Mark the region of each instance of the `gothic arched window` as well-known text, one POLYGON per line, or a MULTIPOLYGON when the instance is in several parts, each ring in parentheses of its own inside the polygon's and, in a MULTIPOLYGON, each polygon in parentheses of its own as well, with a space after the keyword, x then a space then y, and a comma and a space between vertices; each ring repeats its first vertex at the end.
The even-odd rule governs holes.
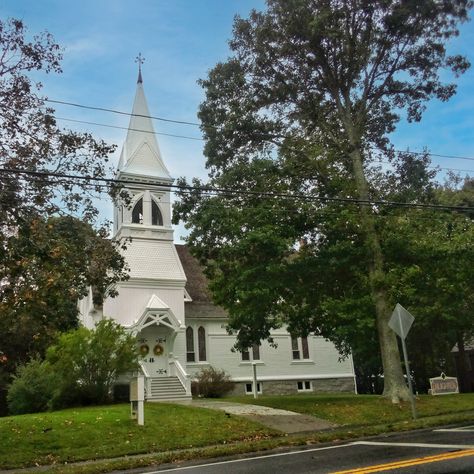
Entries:
POLYGON ((188 327, 186 330, 186 358, 187 362, 195 362, 194 341, 194 333, 192 327, 188 327))
POLYGON ((140 198, 134 206, 132 212, 132 223, 141 224, 143 223, 143 198, 140 198))
POLYGON ((205 361, 206 359, 206 344, 205 331, 204 327, 200 326, 198 330, 198 343, 199 357, 199 361, 205 361))
POLYGON ((156 202, 152 199, 151 201, 152 215, 152 225, 156 225, 163 226, 163 220, 161 212, 156 202))

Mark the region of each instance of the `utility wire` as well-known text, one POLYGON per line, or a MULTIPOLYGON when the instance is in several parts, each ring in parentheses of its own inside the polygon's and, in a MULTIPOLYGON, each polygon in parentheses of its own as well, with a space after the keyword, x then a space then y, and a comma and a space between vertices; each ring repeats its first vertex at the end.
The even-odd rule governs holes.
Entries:
POLYGON ((126 130, 134 131, 151 134, 171 137, 180 138, 199 141, 204 141, 203 138, 184 136, 185 135, 180 135, 144 130, 132 128, 113 125, 101 123, 86 121, 67 118, 61 117, 55 117, 55 119, 60 120, 77 123, 86 124, 111 128, 126 130))
MULTIPOLYGON (((76 123, 85 124, 110 128, 134 131, 138 132, 151 134, 155 135, 186 139, 190 140, 199 141, 204 141, 204 138, 193 137, 181 135, 165 133, 126 127, 95 122, 74 119, 56 116, 55 119, 65 121, 76 123)), ((451 171, 467 172, 474 173, 474 170, 468 169, 462 169, 446 167, 441 167, 433 165, 432 166, 428 166, 428 168, 451 171)), ((393 150, 397 153, 400 154, 404 153, 418 155, 423 155, 426 153, 418 152, 409 152, 411 151, 404 152, 400 150, 393 150)), ((379 160, 375 160, 378 162, 388 164, 394 164, 387 161, 379 160)), ((444 156, 442 155, 435 155, 427 152, 428 155, 433 156, 444 156)))
MULTIPOLYGON (((203 186, 181 185, 174 185, 170 183, 161 183, 156 185, 157 190, 165 190, 176 189, 182 191, 196 191, 204 193, 215 193, 221 195, 242 196, 246 195, 259 197, 293 199, 299 199, 307 201, 332 202, 339 203, 353 203, 372 206, 370 205, 390 206, 406 208, 431 209, 457 211, 474 211, 474 207, 414 203, 380 200, 369 200, 350 198, 344 198, 317 196, 310 196, 302 194, 275 193, 223 188, 219 188, 203 186)), ((64 173, 55 173, 44 171, 32 171, 13 168, 0 168, 0 174, 6 174, 10 173, 14 174, 41 177, 45 176, 90 182, 101 182, 113 184, 136 185, 150 186, 150 182, 108 178, 99 178, 90 176, 72 175, 64 173)))
POLYGON ((137 114, 100 107, 87 106, 85 105, 63 101, 56 100, 50 99, 44 99, 46 102, 59 104, 72 106, 80 108, 108 112, 122 115, 139 117, 148 118, 160 121, 179 124, 196 126, 200 126, 201 124, 193 122, 190 122, 165 118, 156 116, 137 114))
MULTIPOLYGON (((201 127, 201 123, 185 121, 149 115, 136 114, 103 107, 96 107, 64 101, 49 99, 43 99, 47 102, 72 106, 80 108, 108 112, 122 115, 142 117, 165 122, 172 123, 195 126, 201 127)), ((474 161, 474 157, 470 157, 453 155, 445 155, 437 153, 396 150, 393 150, 397 153, 403 153, 422 156, 427 155, 440 158, 458 159, 474 161)), ((373 149, 385 151, 381 148, 371 148, 373 149)), ((196 140, 205 140, 198 138, 191 138, 196 140)), ((212 128, 218 128, 215 126, 209 126, 212 128)), ((181 137, 184 138, 190 138, 192 137, 181 137)), ((62 120, 68 120, 67 118, 62 120)))
MULTIPOLYGON (((462 169, 447 167, 443 167, 436 165, 428 165, 425 167, 436 170, 455 171, 461 172, 474 173, 474 169, 462 169)), ((394 166, 394 163, 393 163, 389 161, 375 159, 374 162, 386 164, 394 166)))

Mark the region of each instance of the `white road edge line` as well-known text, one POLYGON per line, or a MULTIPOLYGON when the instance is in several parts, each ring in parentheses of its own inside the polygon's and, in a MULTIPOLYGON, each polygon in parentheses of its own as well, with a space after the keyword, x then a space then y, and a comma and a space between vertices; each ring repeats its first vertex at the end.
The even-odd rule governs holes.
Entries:
POLYGON ((431 448, 448 449, 474 449, 474 445, 459 445, 441 444, 419 443, 388 442, 362 441, 352 442, 353 445, 363 445, 384 446, 407 447, 431 448))
POLYGON ((275 457, 285 456, 318 451, 326 450, 335 449, 346 447, 356 444, 352 442, 353 443, 349 443, 335 446, 331 446, 294 451, 283 453, 271 454, 251 457, 211 463, 201 464, 190 466, 178 467, 155 471, 147 472, 147 474, 159 474, 165 472, 170 472, 178 470, 187 470, 200 468, 220 465, 240 462, 251 461, 261 459, 265 459, 275 457))
POLYGON ((474 425, 469 425, 471 426, 467 426, 455 428, 446 428, 436 429, 432 431, 439 432, 474 432, 474 425))

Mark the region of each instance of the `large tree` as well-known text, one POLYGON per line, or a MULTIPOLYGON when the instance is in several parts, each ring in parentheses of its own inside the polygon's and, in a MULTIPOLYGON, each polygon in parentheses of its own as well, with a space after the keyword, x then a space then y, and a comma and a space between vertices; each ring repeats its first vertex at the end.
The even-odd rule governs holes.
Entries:
POLYGON ((36 352, 41 353, 51 340, 55 331, 69 329, 77 324, 76 299, 83 295, 88 284, 95 284, 105 289, 107 285, 122 276, 123 261, 112 243, 106 241, 107 225, 97 223, 98 212, 94 204, 94 198, 105 190, 97 181, 87 182, 86 177, 101 178, 108 175, 108 159, 114 147, 85 133, 62 129, 56 122, 53 111, 41 94, 42 84, 36 81, 42 73, 60 73, 61 49, 48 32, 30 37, 21 19, 0 20, 0 324, 2 335, 0 342, 0 382, 4 384, 17 365, 36 352), (82 178, 73 179, 66 176, 76 175, 82 178))
POLYGON ((394 401, 407 398, 408 394, 401 367, 396 337, 387 325, 391 312, 389 296, 390 291, 377 216, 381 208, 369 203, 379 199, 380 188, 369 179, 371 164, 382 154, 392 156, 388 138, 405 110, 409 121, 420 121, 426 102, 433 98, 448 100, 455 92, 455 84, 443 82, 439 71, 448 69, 458 76, 470 66, 464 57, 446 55, 445 41, 458 34, 457 24, 466 20, 472 1, 306 0, 268 0, 266 12, 251 11, 249 19, 236 18, 230 46, 233 54, 226 62, 218 64, 202 82, 206 96, 199 113, 206 140, 205 150, 212 186, 266 192, 303 193, 314 201, 301 198, 292 204, 283 198, 278 202, 267 197, 263 206, 261 196, 245 197, 230 193, 219 199, 212 199, 198 192, 183 194, 175 217, 187 219, 193 230, 189 239, 202 259, 210 261, 209 271, 219 302, 229 309, 232 328, 239 331, 239 345, 269 337, 270 328, 288 322, 291 330, 304 333, 316 329, 312 324, 315 306, 308 302, 308 282, 317 282, 322 267, 294 257, 295 242, 305 238, 308 250, 323 239, 336 238, 344 228, 345 236, 337 240, 341 252, 331 255, 334 260, 350 246, 353 250, 347 262, 349 266, 361 260, 367 263, 355 288, 348 284, 332 288, 341 295, 347 294, 348 333, 359 324, 359 315, 370 313, 377 331, 384 373, 384 394, 394 401), (350 291, 361 291, 367 304, 363 306, 351 305, 350 291), (326 225, 327 235, 321 232, 321 211, 333 222, 331 229, 326 225), (356 203, 342 205, 330 199, 352 199, 356 203), (344 214, 358 217, 349 221, 344 214))

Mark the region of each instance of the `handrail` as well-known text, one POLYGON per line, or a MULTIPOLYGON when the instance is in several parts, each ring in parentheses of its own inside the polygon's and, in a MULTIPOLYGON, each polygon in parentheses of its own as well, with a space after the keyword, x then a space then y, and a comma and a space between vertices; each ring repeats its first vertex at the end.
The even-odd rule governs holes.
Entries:
POLYGON ((149 374, 147 370, 142 361, 138 362, 139 367, 145 378, 145 382, 144 386, 145 392, 145 400, 147 399, 150 394, 151 396, 151 387, 150 382, 151 384, 151 379, 149 374))
POLYGON ((186 395, 191 395, 191 383, 190 376, 184 369, 177 358, 173 357, 170 361, 170 364, 174 364, 174 365, 176 369, 176 375, 182 384, 186 391, 186 395))
POLYGON ((138 363, 141 370, 143 374, 146 378, 149 378, 150 376, 145 366, 144 365, 143 361, 139 361, 138 363))

